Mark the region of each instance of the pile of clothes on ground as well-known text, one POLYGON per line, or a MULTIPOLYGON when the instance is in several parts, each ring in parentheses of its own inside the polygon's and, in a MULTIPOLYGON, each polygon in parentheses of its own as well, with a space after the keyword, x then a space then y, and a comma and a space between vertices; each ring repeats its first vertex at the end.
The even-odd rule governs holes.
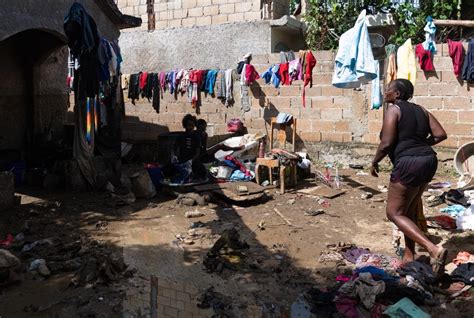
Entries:
POLYGON ((436 277, 430 265, 420 261, 414 261, 403 264, 396 258, 372 252, 364 248, 359 248, 352 244, 344 243, 336 245, 328 246, 329 250, 321 254, 320 262, 336 262, 339 269, 341 265, 347 270, 335 278, 335 284, 325 289, 312 288, 305 295, 306 300, 311 306, 313 313, 327 317, 381 317, 385 315, 391 317, 431 317, 427 313, 417 306, 435 306, 465 294, 474 280, 474 256, 466 252, 459 253, 453 263, 447 265, 446 270, 447 274, 440 278, 436 277))
MULTIPOLYGON (((472 204, 474 201, 474 190, 451 189, 447 191, 445 191, 438 189, 429 189, 430 196, 426 198, 427 205, 431 207, 446 203, 447 207, 440 209, 441 215, 427 218, 428 224, 429 226, 442 228, 450 230, 454 229, 463 230, 474 230, 474 211, 472 204)), ((432 188, 441 187, 449 187, 450 183, 436 183, 431 185, 432 188)))
POLYGON ((210 168, 210 172, 213 177, 219 180, 232 181, 250 181, 255 177, 255 173, 249 169, 251 165, 247 164, 246 166, 232 155, 225 156, 223 161, 219 162, 217 166, 210 168))

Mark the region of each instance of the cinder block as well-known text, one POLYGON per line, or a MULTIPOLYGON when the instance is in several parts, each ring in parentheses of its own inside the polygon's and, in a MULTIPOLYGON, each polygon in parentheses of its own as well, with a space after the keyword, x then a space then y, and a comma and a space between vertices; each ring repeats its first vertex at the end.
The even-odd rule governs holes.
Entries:
POLYGON ((169 20, 168 25, 168 27, 173 28, 178 28, 182 26, 182 19, 176 19, 176 18, 172 20, 169 20))
POLYGON ((455 96, 456 94, 456 86, 451 85, 447 83, 432 83, 434 84, 430 84, 430 95, 433 96, 455 96))
POLYGON ((415 86, 414 91, 414 96, 429 96, 430 94, 430 84, 418 84, 418 82, 415 86))
POLYGON ((336 122, 335 125, 335 131, 340 132, 350 132, 350 122, 346 121, 342 121, 340 122, 336 122))
POLYGON ((300 132, 297 134, 303 141, 304 142, 320 142, 321 140, 321 133, 316 131, 317 132, 300 132))
POLYGON ((247 12, 252 10, 252 3, 250 2, 239 2, 235 4, 235 11, 238 12, 247 12))
POLYGON ((196 7, 188 10, 188 16, 191 17, 198 17, 203 16, 203 8, 201 7, 196 7))
POLYGON ((205 16, 210 15, 212 16, 220 14, 219 13, 219 6, 217 5, 212 5, 203 8, 203 13, 205 16))
POLYGON ((197 6, 199 6, 203 7, 212 5, 212 0, 197 0, 197 6))
POLYGON ((165 306, 164 309, 164 313, 166 317, 174 318, 178 318, 178 310, 176 308, 168 307, 170 306, 165 306))
POLYGON ((210 25, 212 24, 212 20, 211 16, 202 16, 204 17, 200 17, 196 18, 196 25, 201 26, 206 25, 210 25))
POLYGON ((324 96, 342 96, 344 95, 343 91, 345 90, 335 87, 331 85, 329 87, 329 85, 327 86, 321 86, 321 95, 324 96))
POLYGON ((474 111, 464 111, 466 110, 458 112, 459 118, 458 117, 458 122, 473 123, 474 123, 474 111))
POLYGON ((335 121, 340 120, 344 117, 342 115, 343 113, 341 108, 331 108, 327 109, 322 109, 321 112, 321 119, 326 120, 333 120, 335 121))
POLYGON ((184 9, 188 9, 195 8, 197 5, 197 0, 182 0, 182 6, 184 9))
POLYGON ((224 23, 228 21, 228 15, 224 14, 219 14, 215 16, 212 16, 212 24, 219 24, 224 23))
POLYGON ((319 109, 332 108, 333 106, 333 100, 335 100, 331 97, 326 97, 312 97, 311 100, 311 107, 314 108, 319 109))
POLYGON ((382 121, 369 121, 368 126, 369 129, 369 133, 379 133, 381 131, 382 125, 382 121))
POLYGON ((420 105, 429 109, 441 109, 443 104, 443 98, 441 97, 416 97, 412 100, 416 103, 420 105))
POLYGON ((157 296, 157 300, 158 306, 169 306, 171 302, 172 301, 168 298, 163 296, 157 296))
POLYGON ((459 135, 465 135, 469 136, 472 135, 472 124, 452 123, 448 123, 443 125, 448 135, 448 136, 459 135))
MULTIPOLYGON (((432 110, 431 113, 433 115, 443 124, 446 123, 454 123, 458 121, 458 113, 457 111, 439 110, 432 110)), ((462 116, 459 117, 463 117, 463 114, 462 116)))
POLYGON ((328 132, 334 132, 335 130, 335 123, 334 121, 324 120, 316 120, 314 121, 313 122, 313 131, 328 132))
POLYGON ((471 99, 468 97, 459 96, 461 97, 444 97, 443 100, 444 109, 450 109, 467 110, 471 108, 471 99))
POLYGON ((228 21, 231 22, 239 22, 244 20, 244 14, 242 13, 232 13, 234 14, 229 14, 228 17, 228 21))
POLYGON ((187 27, 196 25, 196 18, 192 17, 188 18, 182 20, 182 25, 183 27, 187 27))
POLYGON ((428 83, 426 82, 433 83, 437 83, 441 82, 441 78, 440 74, 435 71, 427 71, 429 72, 418 71, 417 74, 416 83, 428 83))
POLYGON ((282 86, 280 89, 280 96, 299 96, 300 94, 300 87, 296 86, 282 86))
POLYGON ((235 12, 235 4, 233 3, 229 3, 231 4, 223 4, 219 5, 219 13, 222 14, 231 14, 235 12))
POLYGON ((245 20, 248 21, 261 20, 262 17, 260 12, 245 12, 244 17, 245 20))
POLYGON ((187 18, 188 16, 188 9, 175 9, 177 10, 173 10, 173 19, 180 19, 187 18))

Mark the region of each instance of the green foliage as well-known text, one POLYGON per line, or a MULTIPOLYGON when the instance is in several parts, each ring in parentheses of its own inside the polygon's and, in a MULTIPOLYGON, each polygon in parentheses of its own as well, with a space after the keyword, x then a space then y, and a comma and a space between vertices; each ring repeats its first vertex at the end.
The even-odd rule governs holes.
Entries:
MULTIPOLYGON (((452 18, 456 15, 458 0, 420 0, 420 7, 416 8, 408 1, 395 7, 392 5, 390 0, 308 0, 308 8, 306 13, 304 19, 308 27, 306 37, 306 41, 309 48, 317 50, 334 49, 338 47, 338 39, 340 35, 351 28, 354 24, 360 11, 370 5, 377 13, 382 9, 387 12, 391 12, 398 26, 395 31, 395 33, 389 40, 390 43, 400 45, 404 43, 408 38, 412 38, 413 43, 421 43, 424 39, 424 33, 423 28, 426 23, 426 19, 429 15, 435 19, 447 19, 452 18)), ((443 41, 447 32, 445 28, 438 29, 439 38, 443 41)))

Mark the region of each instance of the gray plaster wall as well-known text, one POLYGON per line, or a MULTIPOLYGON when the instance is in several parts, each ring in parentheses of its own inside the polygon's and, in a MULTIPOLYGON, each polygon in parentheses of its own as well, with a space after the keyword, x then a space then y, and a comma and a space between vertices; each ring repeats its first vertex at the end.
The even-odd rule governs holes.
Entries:
POLYGON ((271 33, 269 22, 265 21, 256 22, 230 23, 216 25, 161 29, 153 32, 131 29, 123 31, 119 40, 124 61, 123 68, 123 73, 132 73, 140 71, 162 71, 183 68, 205 69, 210 68, 229 68, 234 67, 241 57, 251 51, 254 55, 269 53, 271 33))
MULTIPOLYGON (((63 19, 67 14, 71 5, 76 1, 72 0, 2 0, 0 3, 0 41, 1 41, 17 33, 30 29, 41 29, 49 31, 65 41, 66 39, 63 28, 63 19)), ((111 40, 118 39, 120 32, 118 29, 103 12, 97 5, 94 0, 80 0, 76 2, 80 2, 94 19, 102 35, 111 40)))

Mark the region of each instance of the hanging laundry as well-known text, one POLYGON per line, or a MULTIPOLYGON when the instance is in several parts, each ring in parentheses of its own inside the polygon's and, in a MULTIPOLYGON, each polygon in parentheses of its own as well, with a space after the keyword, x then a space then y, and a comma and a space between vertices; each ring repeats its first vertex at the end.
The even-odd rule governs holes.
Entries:
POLYGON ((102 38, 98 47, 98 54, 100 66, 99 69, 99 79, 101 82, 104 81, 108 81, 110 78, 109 62, 112 57, 111 49, 106 39, 102 38))
POLYGON ((226 91, 225 70, 219 70, 217 75, 216 78, 216 96, 217 98, 225 100, 226 92, 226 91))
POLYGON ((385 84, 387 85, 392 81, 396 79, 397 79, 397 75, 396 56, 396 46, 392 44, 390 44, 385 47, 386 55, 388 57, 387 66, 387 71, 386 75, 385 84))
POLYGON ((289 62, 289 75, 290 83, 295 80, 301 80, 302 78, 302 71, 301 64, 299 59, 293 59, 293 60, 289 62))
POLYGON ((398 69, 397 74, 397 78, 402 79, 407 79, 411 81, 414 86, 416 82, 416 75, 417 71, 415 57, 415 53, 412 44, 411 39, 408 39, 403 45, 398 48, 397 55, 397 63, 398 69))
POLYGON ((251 64, 247 64, 244 66, 245 74, 244 78, 246 85, 250 85, 255 81, 260 78, 260 76, 253 65, 251 64))
POLYGON ((135 100, 139 99, 140 88, 139 85, 141 72, 137 74, 131 74, 130 77, 128 93, 128 98, 131 99, 133 105, 135 105, 135 100))
POLYGON ((228 107, 233 104, 234 101, 233 96, 233 81, 232 74, 233 70, 231 69, 229 69, 225 71, 225 85, 226 89, 225 98, 225 106, 228 107))
POLYGON ((379 61, 376 60, 374 63, 375 63, 375 68, 377 75, 377 76, 372 82, 371 90, 372 94, 371 101, 371 109, 379 109, 382 105, 382 98, 383 100, 380 82, 380 68, 379 61))
POLYGON ((464 53, 464 48, 461 42, 448 39, 449 56, 451 57, 453 63, 453 67, 454 73, 456 77, 460 77, 462 73, 462 66, 464 61, 465 51, 464 53))
POLYGON ((426 51, 430 51, 433 55, 437 52, 435 40, 435 36, 437 28, 433 21, 433 18, 429 15, 426 20, 427 22, 424 28, 425 34, 425 41, 423 42, 423 46, 426 51))
POLYGON ((153 95, 153 78, 155 74, 153 73, 148 73, 146 77, 145 83, 142 89, 141 90, 141 97, 143 98, 147 98, 149 102, 153 95))
POLYGON ((426 50, 423 44, 418 44, 417 46, 416 44, 415 54, 418 59, 420 66, 420 68, 424 71, 432 71, 434 70, 433 59, 433 55, 432 51, 428 50, 426 50))
POLYGON ((200 88, 199 86, 200 90, 200 91, 205 92, 207 92, 206 87, 207 78, 209 70, 202 70, 202 82, 200 88))
POLYGON ((243 112, 247 112, 251 109, 249 93, 249 85, 246 77, 247 73, 247 68, 251 65, 249 64, 245 64, 242 71, 240 85, 241 105, 241 109, 243 112))
POLYGON ((304 76, 304 82, 302 95, 303 107, 307 106, 306 105, 305 92, 306 85, 307 87, 308 83, 311 88, 312 86, 312 72, 317 62, 315 57, 313 56, 312 51, 308 50, 304 55, 305 60, 304 65, 305 66, 304 71, 305 69, 304 76))
POLYGON ((199 94, 200 90, 198 89, 202 86, 203 80, 203 70, 194 70, 190 72, 190 82, 192 83, 191 98, 192 108, 196 108, 200 105, 198 105, 200 98, 199 99, 199 94))
POLYGON ((125 91, 126 88, 128 91, 130 79, 130 74, 122 74, 121 79, 121 85, 125 91))
POLYGON ((474 79, 474 39, 469 40, 468 49, 466 56, 464 60, 463 66, 462 77, 463 79, 469 81, 473 81, 474 79))
POLYGON ((335 67, 332 80, 332 84, 336 87, 341 88, 358 88, 361 84, 365 84, 377 77, 374 60, 368 29, 366 23, 366 12, 364 9, 359 15, 354 27, 342 34, 339 40, 339 48, 335 60, 335 67))
POLYGON ((278 64, 274 64, 266 71, 259 76, 264 79, 265 83, 265 84, 269 84, 271 82, 275 88, 278 88, 280 84, 281 78, 280 80, 279 69, 280 68, 278 64))
POLYGON ((152 77, 152 106, 158 114, 159 112, 160 114, 160 89, 159 74, 155 73, 154 73, 152 77))
POLYGON ((205 91, 210 94, 214 94, 214 88, 218 71, 219 70, 209 70, 207 74, 205 86, 205 91))
POLYGON ((159 75, 159 79, 161 91, 162 94, 165 90, 166 92, 166 82, 167 74, 164 72, 160 72, 159 75))
POLYGON ((143 90, 145 86, 147 81, 148 74, 147 72, 143 72, 140 74, 139 81, 139 87, 140 91, 144 91, 143 90))
POLYGON ((179 84, 178 89, 181 94, 185 94, 187 91, 190 84, 189 77, 189 71, 185 70, 183 70, 183 73, 179 84))
POLYGON ((281 85, 290 85, 289 68, 289 63, 281 63, 279 67, 279 75, 281 79, 281 85))

